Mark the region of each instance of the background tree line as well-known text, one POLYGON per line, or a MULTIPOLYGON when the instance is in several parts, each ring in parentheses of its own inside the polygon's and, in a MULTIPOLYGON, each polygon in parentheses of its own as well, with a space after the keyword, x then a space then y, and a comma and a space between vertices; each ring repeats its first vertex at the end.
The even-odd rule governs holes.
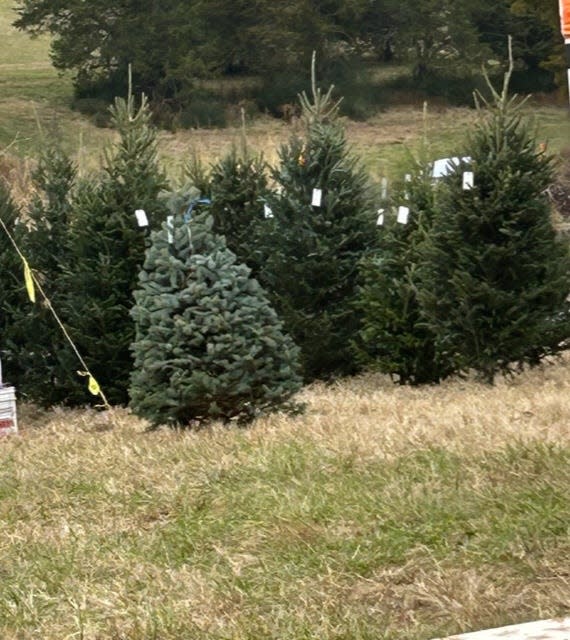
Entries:
POLYGON ((364 70, 386 63, 405 63, 411 71, 406 87, 423 90, 430 94, 441 94, 455 101, 469 100, 482 63, 490 60, 500 63, 505 62, 507 33, 514 38, 517 67, 512 88, 524 91, 550 90, 555 87, 557 69, 563 69, 562 40, 559 32, 557 0, 516 0, 364 0, 291 0, 287 3, 264 0, 168 0, 140 3, 129 0, 67 0, 20 0, 15 26, 32 34, 49 33, 53 36, 52 59, 56 68, 73 71, 77 99, 109 99, 123 92, 128 64, 134 69, 134 90, 148 95, 156 113, 177 112, 200 98, 200 81, 231 76, 253 76, 260 80, 253 90, 258 108, 275 111, 279 103, 291 101, 308 80, 302 72, 313 50, 317 51, 321 77, 334 82, 350 98, 350 85, 360 78, 363 84, 370 84, 370 77, 362 79, 364 70))

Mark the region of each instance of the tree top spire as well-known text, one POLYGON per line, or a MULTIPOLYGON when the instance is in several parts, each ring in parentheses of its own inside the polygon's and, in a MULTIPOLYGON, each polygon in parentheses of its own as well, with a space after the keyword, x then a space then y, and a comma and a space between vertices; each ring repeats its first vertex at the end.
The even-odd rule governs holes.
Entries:
POLYGON ((311 91, 312 95, 310 99, 305 91, 299 94, 299 98, 303 112, 303 117, 308 127, 317 123, 333 122, 337 118, 342 98, 334 101, 332 95, 335 85, 331 85, 326 93, 323 93, 316 81, 316 52, 313 50, 311 65, 311 91))

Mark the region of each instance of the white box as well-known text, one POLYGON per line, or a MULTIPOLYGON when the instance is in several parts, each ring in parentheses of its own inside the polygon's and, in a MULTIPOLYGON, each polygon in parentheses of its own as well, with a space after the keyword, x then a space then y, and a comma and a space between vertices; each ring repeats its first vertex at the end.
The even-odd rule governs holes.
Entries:
POLYGON ((0 387, 0 436, 5 435, 13 434, 18 432, 16 405, 15 387, 4 385, 0 387))

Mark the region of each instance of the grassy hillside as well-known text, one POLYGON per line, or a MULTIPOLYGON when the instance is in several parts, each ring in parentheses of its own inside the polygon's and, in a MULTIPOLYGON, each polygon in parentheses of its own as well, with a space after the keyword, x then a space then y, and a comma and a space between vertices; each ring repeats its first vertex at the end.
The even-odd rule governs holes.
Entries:
MULTIPOLYGON (((60 78, 49 61, 49 40, 45 37, 33 39, 15 30, 11 25, 17 16, 13 9, 14 3, 10 0, 0 0, 0 38, 2 42, 0 49, 0 150, 10 145, 10 150, 21 156, 31 153, 37 146, 39 138, 38 122, 47 123, 56 122, 63 127, 63 121, 69 114, 66 106, 71 95, 71 84, 69 79, 60 78)), ((64 127, 74 126, 71 122, 64 127)))
POLYGON ((84 638, 203 640, 313 639, 318 640, 423 640, 455 633, 568 613, 570 538, 570 361, 489 388, 463 380, 421 389, 397 388, 384 378, 368 377, 306 389, 307 415, 294 419, 277 416, 257 421, 250 430, 217 428, 196 433, 144 432, 144 425, 122 410, 113 415, 56 411, 41 416, 21 409, 21 435, 0 442, 0 636, 5 640, 84 638))
MULTIPOLYGON (((12 0, 0 0, 0 35, 3 45, 0 51, 0 153, 9 146, 9 152, 20 158, 32 158, 42 142, 42 130, 55 130, 69 151, 79 157, 83 169, 96 166, 101 149, 112 135, 110 131, 96 128, 88 119, 71 110, 72 88, 69 73, 61 76, 49 64, 49 40, 45 37, 34 39, 16 31, 11 25, 16 16, 12 0)), ((347 122, 348 136, 373 176, 399 175, 410 151, 417 150, 424 135, 424 123, 421 105, 388 110, 365 123, 347 122)), ((161 151, 165 164, 176 175, 192 150, 208 161, 222 154, 239 135, 239 130, 230 128, 223 130, 180 131, 175 134, 164 133, 161 137, 161 151)), ((447 109, 439 107, 428 111, 427 130, 433 157, 461 153, 460 139, 473 121, 474 113, 468 109, 447 109)), ((551 146, 555 151, 567 145, 570 138, 570 119, 564 107, 538 107, 533 109, 541 128, 541 136, 551 141, 551 146)), ((263 150, 270 161, 275 158, 278 145, 290 135, 292 126, 261 116, 250 125, 249 136, 252 146, 263 150)))
POLYGON ((38 38, 31 40, 25 35, 12 28, 12 22, 18 17, 14 9, 15 4, 14 0, 0 0, 0 34, 2 38, 2 47, 0 51, 0 69, 7 65, 13 66, 17 64, 22 68, 35 69, 41 68, 45 69, 49 67, 49 41, 45 38, 38 38))

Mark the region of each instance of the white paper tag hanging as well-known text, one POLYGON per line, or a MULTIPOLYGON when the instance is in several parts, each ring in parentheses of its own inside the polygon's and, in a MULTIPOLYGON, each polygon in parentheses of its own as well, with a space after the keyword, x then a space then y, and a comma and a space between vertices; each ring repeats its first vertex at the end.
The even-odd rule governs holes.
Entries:
POLYGON ((464 172, 463 175, 463 190, 469 190, 473 189, 474 185, 474 173, 472 172, 464 172))
POLYGON ((400 206, 398 209, 397 222, 404 225, 408 223, 408 221, 410 210, 408 207, 404 206, 400 206))
POLYGON ((377 226, 383 226, 384 224, 384 209, 379 209, 378 211, 377 226))
POLYGON ((312 194, 312 206, 319 207, 321 206, 322 200, 322 189, 314 188, 312 194))
POLYGON ((264 204, 264 215, 265 219, 269 219, 274 218, 274 215, 271 208, 266 204, 264 204))
POLYGON ((149 226, 148 218, 147 217, 146 212, 142 209, 137 209, 135 212, 136 220, 137 218, 137 223, 139 227, 145 227, 149 226))
POLYGON ((174 240, 173 233, 174 226, 173 224, 174 220, 174 216, 173 215, 169 215, 166 220, 167 226, 167 234, 168 244, 172 244, 174 240))

